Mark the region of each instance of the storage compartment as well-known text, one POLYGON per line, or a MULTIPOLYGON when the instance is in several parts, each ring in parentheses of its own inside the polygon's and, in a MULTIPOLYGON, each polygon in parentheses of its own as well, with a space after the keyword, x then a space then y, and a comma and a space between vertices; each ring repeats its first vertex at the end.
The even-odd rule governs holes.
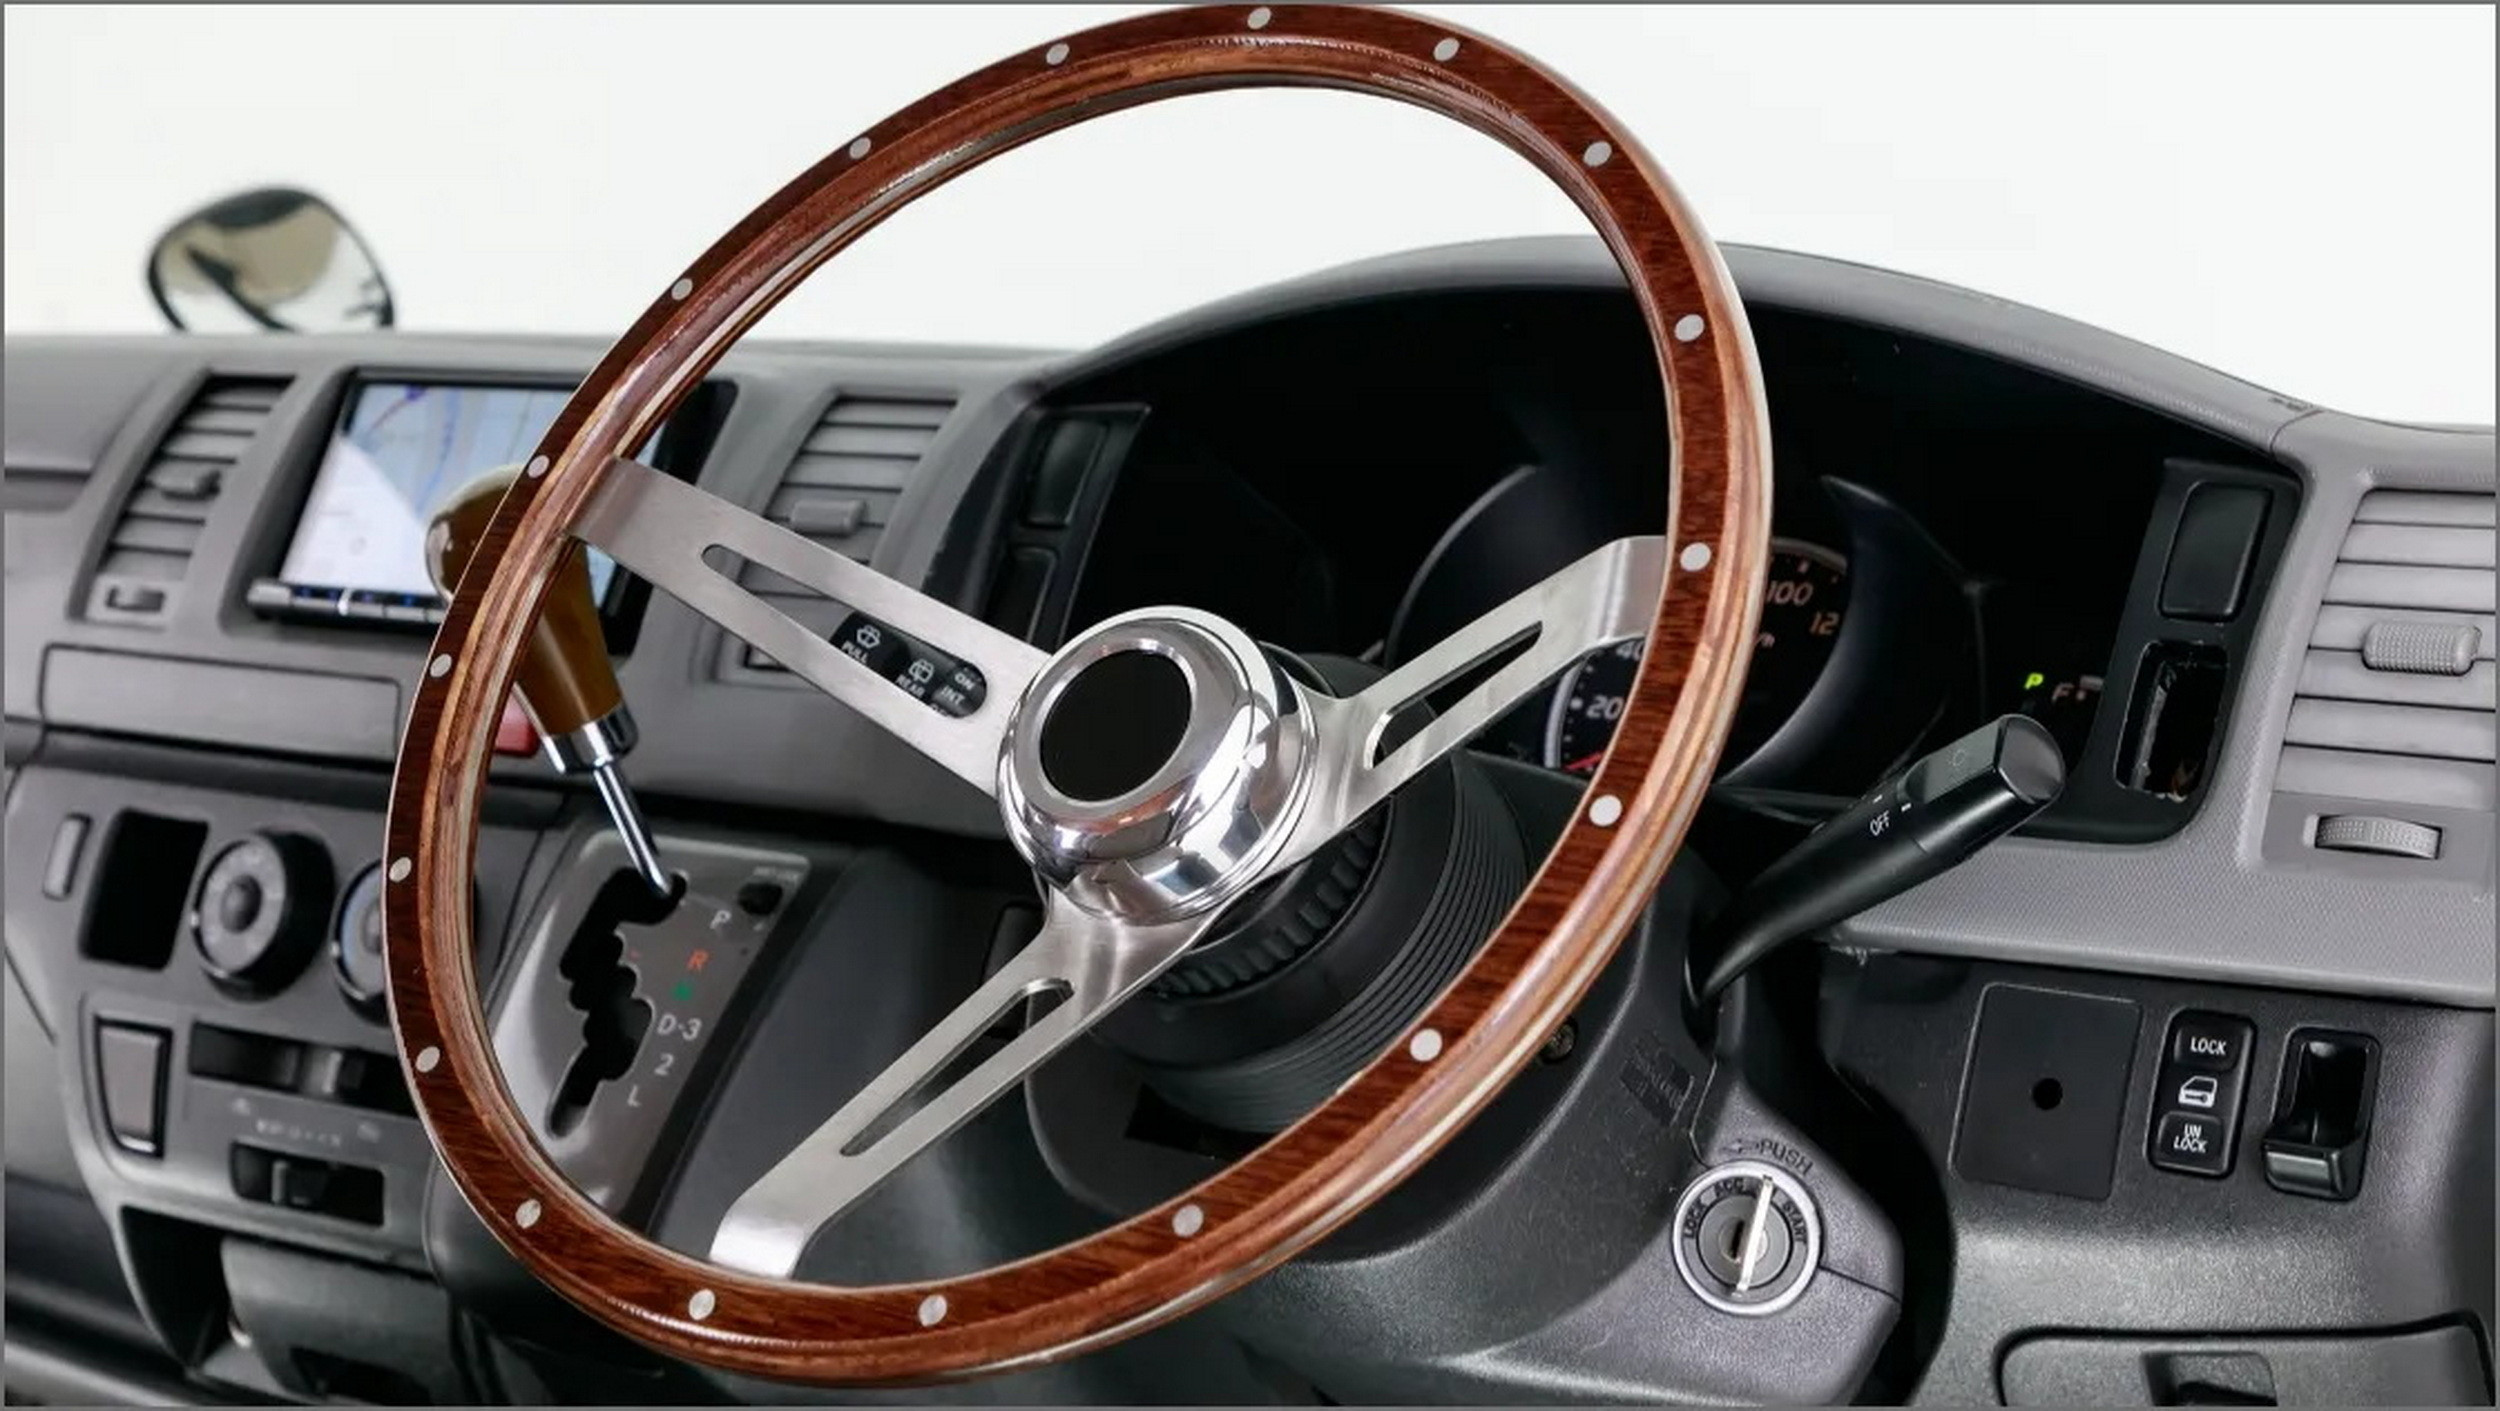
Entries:
POLYGON ((2324 1199, 2351 1200, 2359 1191, 2367 1152, 2376 1086, 2377 1046, 2367 1035, 2304 1028, 2292 1036, 2285 1058, 2275 1119, 2262 1142, 2267 1180, 2277 1190, 2324 1199))
POLYGON ((181 926, 191 879, 209 831, 204 822, 124 809, 112 820, 92 886, 94 900, 80 938, 80 951, 86 958, 149 970, 161 970, 169 963, 181 926))
POLYGON ((2209 768, 2220 723, 2227 673, 2227 658, 2221 649, 2199 644, 2161 640, 2148 647, 2137 677, 2119 760, 2119 781, 2128 788, 2181 802, 2198 794, 2209 768))
POLYGON ((448 1404, 475 1400, 455 1359, 451 1306, 439 1286, 422 1279, 230 1237, 222 1242, 220 1262, 235 1326, 249 1337, 248 1347, 278 1384, 299 1395, 393 1404, 448 1404))

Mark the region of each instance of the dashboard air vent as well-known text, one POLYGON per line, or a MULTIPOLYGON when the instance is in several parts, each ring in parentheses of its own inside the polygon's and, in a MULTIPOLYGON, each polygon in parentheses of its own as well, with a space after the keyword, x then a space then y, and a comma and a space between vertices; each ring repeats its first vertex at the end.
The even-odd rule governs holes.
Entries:
MULTIPOLYGON (((905 490, 956 403, 950 395, 846 396, 839 396, 823 413, 790 463, 765 508, 768 519, 862 563, 869 559, 905 490)), ((830 638, 843 610, 829 598, 750 562, 738 567, 737 580, 787 616, 830 638)), ((772 680, 784 668, 756 648, 734 643, 725 667, 739 680, 772 680)))
POLYGON ((288 383, 283 379, 219 377, 206 382, 156 449, 112 527, 105 552, 89 590, 86 613, 91 619, 144 624, 159 623, 169 612, 212 508, 229 473, 262 427, 288 383))
POLYGON ((770 519, 855 559, 867 561, 914 471, 955 404, 952 398, 861 397, 842 396, 828 408, 793 459, 765 510, 770 519))
POLYGON ((2286 731, 2276 787, 2284 791, 2393 804, 2490 811, 2495 796, 2495 500, 2487 493, 2376 491, 2364 497, 2346 536, 2316 620, 2286 731))

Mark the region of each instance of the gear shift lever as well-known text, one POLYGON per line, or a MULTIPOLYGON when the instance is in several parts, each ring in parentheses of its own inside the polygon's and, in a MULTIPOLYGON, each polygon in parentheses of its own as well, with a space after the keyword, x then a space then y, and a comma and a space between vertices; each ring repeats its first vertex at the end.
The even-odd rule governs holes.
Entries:
MULTIPOLYGON (((674 891, 639 809, 617 766, 637 738, 608 656, 582 550, 577 545, 558 568, 515 676, 515 692, 539 732, 548 761, 562 774, 589 773, 636 871, 664 898, 674 891)), ((427 565, 439 591, 450 597, 519 467, 506 467, 484 474, 454 494, 435 512, 426 535, 427 565)))

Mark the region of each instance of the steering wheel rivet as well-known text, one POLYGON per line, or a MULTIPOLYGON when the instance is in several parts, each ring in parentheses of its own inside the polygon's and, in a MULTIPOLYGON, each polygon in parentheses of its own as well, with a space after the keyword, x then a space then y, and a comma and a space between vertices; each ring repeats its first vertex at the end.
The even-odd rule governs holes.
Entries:
POLYGON ((1713 557, 1711 546, 1704 542, 1695 542, 1685 546, 1681 552, 1678 561, 1681 567, 1689 572, 1698 572, 1708 567, 1713 557))
POLYGON ((1583 156, 1584 164, 1591 167, 1603 166, 1612 156, 1613 149, 1610 143, 1602 139, 1591 143, 1584 149, 1583 156))
POLYGON ((550 459, 542 454, 531 459, 525 468, 525 476, 533 479, 543 477, 550 467, 550 459))
POLYGON ((687 1310, 690 1317, 698 1321, 706 1319, 716 1310, 717 1298, 712 1290, 706 1288, 695 1291, 688 1301, 687 1310))
POLYGON ((847 149, 847 154, 852 160, 857 160, 866 156, 872 148, 873 144, 871 139, 866 136, 860 136, 850 143, 847 149))
POLYGON ((1460 41, 1455 38, 1443 38, 1435 46, 1432 52, 1435 61, 1446 63, 1453 59, 1461 49, 1460 41))
POLYGON ((1174 1213, 1171 1224, 1176 1235, 1185 1238, 1192 1237, 1204 1228, 1204 1212, 1199 1205, 1192 1203, 1183 1206, 1174 1213))
POLYGON ((1272 12, 1269 7, 1261 6, 1251 11, 1247 19, 1248 27, 1254 30, 1262 30, 1267 27, 1272 18, 1272 12))
POLYGON ((538 1223, 544 1212, 540 1202, 534 1198, 524 1200, 516 1209, 514 1218, 517 1224, 524 1229, 532 1228, 538 1223))
POLYGON ((1415 1033, 1408 1046, 1409 1054, 1418 1062, 1431 1062, 1441 1054, 1444 1044, 1443 1039, 1437 1029, 1428 1028, 1415 1033))
POLYGON ((1053 67, 1064 63, 1070 54, 1070 47, 1064 42, 1058 42, 1051 45, 1045 53, 1045 62, 1053 67))
POLYGON ((412 872, 412 861, 404 856, 394 860, 390 865, 387 874, 390 881, 395 882, 404 881, 412 872))
POLYGON ((452 656, 446 652, 435 656, 429 664, 428 673, 429 677, 439 678, 447 674, 452 665, 452 656))
POLYGON ((421 1073, 430 1073, 439 1065, 441 1054, 439 1047, 430 1045, 419 1051, 414 1060, 414 1067, 421 1073))
POLYGON ((670 287, 669 296, 672 300, 681 301, 688 297, 693 289, 693 281, 687 277, 682 277, 670 287))
POLYGON ((1624 811, 1623 801, 1618 795, 1608 794, 1599 797, 1592 802, 1588 811, 1589 821, 1599 827, 1611 827, 1619 821, 1624 811))
POLYGON ((945 1319, 949 1308, 948 1301, 943 1294, 930 1294, 922 1300, 918 1308, 918 1320, 923 1327, 933 1327, 945 1319))
POLYGON ((1686 314, 1678 319, 1672 328, 1672 335, 1677 341, 1689 343, 1699 339, 1705 328, 1705 321, 1700 314, 1686 314))

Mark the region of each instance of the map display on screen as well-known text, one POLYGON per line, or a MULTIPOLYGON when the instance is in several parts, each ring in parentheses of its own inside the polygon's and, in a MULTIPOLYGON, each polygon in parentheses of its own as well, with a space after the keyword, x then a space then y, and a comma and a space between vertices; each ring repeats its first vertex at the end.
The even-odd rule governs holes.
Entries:
MULTIPOLYGON (((552 388, 375 382, 360 386, 327 448, 278 576, 291 586, 402 594, 438 601, 425 563, 424 530, 436 506, 481 472, 526 460, 571 394, 552 388)), ((604 601, 615 564, 594 550, 588 556, 594 595, 604 601)))

